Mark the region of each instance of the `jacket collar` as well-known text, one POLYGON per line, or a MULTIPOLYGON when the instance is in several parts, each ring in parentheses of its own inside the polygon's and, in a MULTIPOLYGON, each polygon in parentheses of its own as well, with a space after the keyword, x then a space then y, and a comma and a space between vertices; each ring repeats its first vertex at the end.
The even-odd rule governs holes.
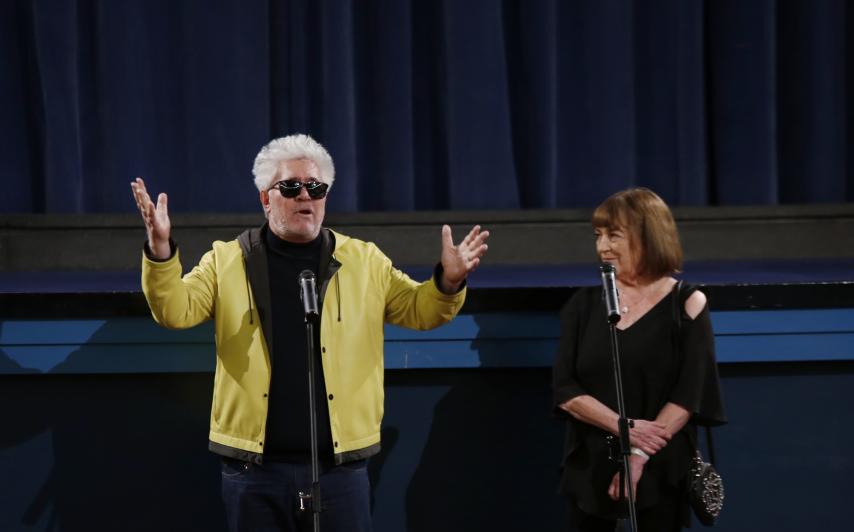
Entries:
MULTIPOLYGON (((272 340, 272 320, 270 287, 266 248, 264 244, 264 232, 267 228, 265 223, 263 226, 246 230, 238 236, 238 242, 243 253, 246 276, 252 292, 252 298, 255 302, 268 352, 272 355, 273 351, 272 340)), ((252 311, 250 307, 250 316, 252 311)))
POLYGON ((319 302, 321 309, 329 283, 332 278, 341 266, 341 263, 337 261, 334 255, 336 247, 336 234, 332 231, 326 228, 322 228, 321 233, 321 253, 319 270, 318 274, 319 280, 319 302))
MULTIPOLYGON (((270 283, 267 261, 267 248, 265 242, 265 231, 269 230, 267 223, 259 227, 248 229, 239 235, 237 239, 243 254, 245 265, 245 270, 261 322, 262 329, 269 353, 273 354, 272 337, 272 321, 270 283)), ((342 264, 335 259, 334 254, 337 245, 335 233, 324 226, 321 230, 321 252, 318 276, 319 283, 319 306, 323 309, 323 301, 330 281, 342 264)), ((348 238, 342 236, 339 240, 343 241, 348 238)))

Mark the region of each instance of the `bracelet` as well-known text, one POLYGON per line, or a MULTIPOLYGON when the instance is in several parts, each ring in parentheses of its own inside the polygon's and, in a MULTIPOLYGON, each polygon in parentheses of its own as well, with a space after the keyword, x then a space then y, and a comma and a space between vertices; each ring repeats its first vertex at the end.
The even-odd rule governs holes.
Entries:
POLYGON ((632 455, 633 454, 643 458, 648 461, 650 458, 650 456, 638 447, 631 447, 630 451, 632 455))

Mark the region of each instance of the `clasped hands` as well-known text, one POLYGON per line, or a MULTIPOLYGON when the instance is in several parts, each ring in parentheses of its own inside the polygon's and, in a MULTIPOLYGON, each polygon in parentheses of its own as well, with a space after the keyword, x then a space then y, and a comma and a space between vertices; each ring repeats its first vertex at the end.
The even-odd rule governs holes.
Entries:
MULTIPOLYGON (((648 457, 641 456, 640 453, 629 455, 628 461, 631 474, 632 492, 636 496, 637 485, 643 473, 644 466, 650 457, 665 447, 672 437, 662 422, 635 419, 632 426, 629 430, 630 445, 643 451, 648 457)), ((620 476, 618 471, 614 476, 608 488, 608 493, 611 499, 618 500, 620 495, 620 488, 619 484, 620 476)), ((627 497, 629 492, 627 486, 625 493, 627 497)))

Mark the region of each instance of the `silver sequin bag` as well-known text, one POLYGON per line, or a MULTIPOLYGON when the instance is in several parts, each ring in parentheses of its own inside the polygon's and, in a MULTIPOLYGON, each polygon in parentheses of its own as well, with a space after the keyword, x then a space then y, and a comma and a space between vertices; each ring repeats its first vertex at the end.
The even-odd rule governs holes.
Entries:
POLYGON ((723 505, 725 494, 722 478, 711 463, 705 462, 699 450, 697 450, 691 464, 688 493, 691 506, 699 521, 706 526, 713 525, 721 512, 723 505))

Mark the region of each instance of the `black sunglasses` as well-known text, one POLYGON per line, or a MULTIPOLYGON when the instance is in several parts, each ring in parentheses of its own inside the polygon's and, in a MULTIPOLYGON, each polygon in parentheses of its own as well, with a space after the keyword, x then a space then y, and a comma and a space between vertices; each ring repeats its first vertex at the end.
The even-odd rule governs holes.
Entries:
POLYGON ((289 179, 275 183, 271 188, 277 188, 282 196, 286 198, 295 198, 300 194, 303 187, 305 188, 310 198, 314 200, 321 199, 325 197, 328 191, 329 185, 318 181, 309 181, 303 182, 296 179, 289 179))

